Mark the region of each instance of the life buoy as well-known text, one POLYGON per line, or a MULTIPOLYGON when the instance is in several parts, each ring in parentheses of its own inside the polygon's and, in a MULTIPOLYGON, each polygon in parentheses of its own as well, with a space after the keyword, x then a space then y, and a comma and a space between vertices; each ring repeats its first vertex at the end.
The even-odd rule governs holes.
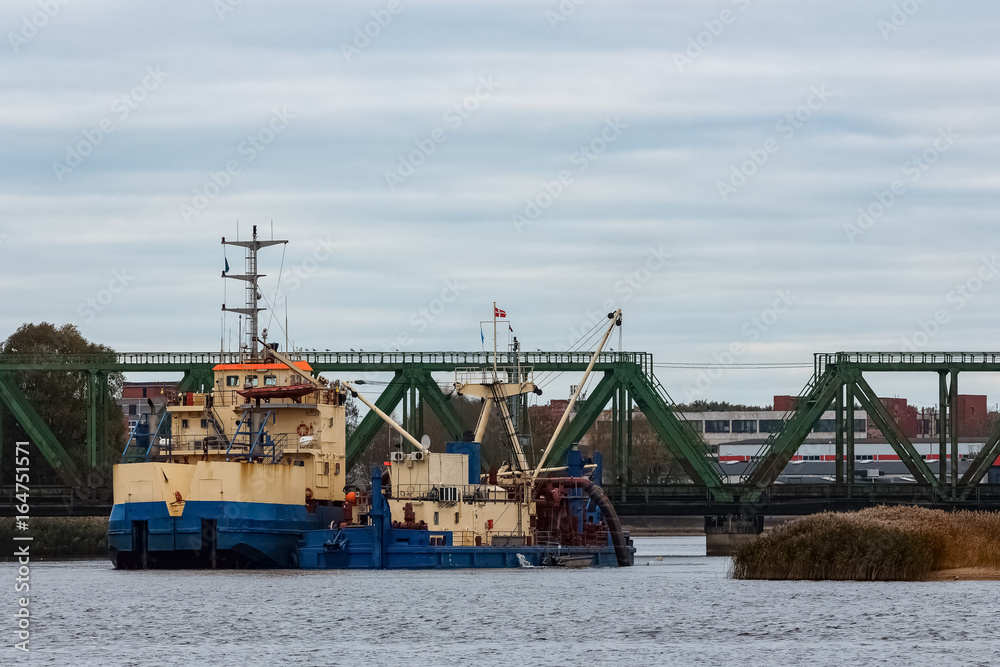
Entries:
POLYGON ((307 436, 309 429, 305 423, 301 423, 297 428, 297 434, 300 436, 307 436))

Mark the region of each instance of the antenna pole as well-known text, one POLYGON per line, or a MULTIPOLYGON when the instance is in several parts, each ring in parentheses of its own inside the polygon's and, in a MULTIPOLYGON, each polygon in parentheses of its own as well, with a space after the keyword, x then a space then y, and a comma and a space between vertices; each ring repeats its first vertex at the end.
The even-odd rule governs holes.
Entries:
MULTIPOLYGON (((223 272, 222 278, 242 280, 245 284, 246 302, 244 308, 229 308, 224 303, 221 310, 239 313, 248 317, 248 325, 246 329, 246 343, 245 347, 252 360, 258 357, 258 333, 259 313, 266 308, 259 307, 259 294, 258 280, 266 274, 258 274, 258 251, 262 248, 287 243, 287 240, 276 240, 262 241, 258 240, 257 226, 254 225, 251 241, 227 241, 223 236, 221 244, 240 246, 245 249, 245 273, 240 275, 231 275, 223 272)), ((240 339, 241 352, 244 346, 243 341, 243 334, 241 330, 240 339)))

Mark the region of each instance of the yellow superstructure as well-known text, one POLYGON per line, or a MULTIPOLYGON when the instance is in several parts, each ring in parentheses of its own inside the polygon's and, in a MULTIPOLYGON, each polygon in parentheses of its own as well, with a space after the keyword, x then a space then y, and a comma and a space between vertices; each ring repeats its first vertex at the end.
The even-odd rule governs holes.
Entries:
MULTIPOLYGON (((223 364, 214 368, 214 386, 210 392, 179 393, 169 401, 165 411, 154 418, 171 420, 169 434, 154 441, 149 462, 114 466, 115 503, 166 501, 173 517, 181 515, 185 501, 214 500, 302 505, 308 502, 323 504, 343 501, 346 476, 345 394, 337 384, 329 387, 302 384, 301 375, 281 364, 266 363, 223 364)), ((312 369, 304 362, 295 363, 302 374, 312 369)), ((150 433, 155 432, 160 423, 149 424, 150 433)))
POLYGON ((530 524, 527 508, 513 497, 514 491, 509 487, 469 483, 469 457, 464 454, 425 452, 410 453, 396 452, 390 470, 390 484, 387 493, 392 516, 400 518, 405 516, 406 505, 410 505, 414 523, 424 522, 429 530, 446 530, 455 532, 455 543, 474 544, 476 536, 489 545, 496 534, 529 536, 530 524))

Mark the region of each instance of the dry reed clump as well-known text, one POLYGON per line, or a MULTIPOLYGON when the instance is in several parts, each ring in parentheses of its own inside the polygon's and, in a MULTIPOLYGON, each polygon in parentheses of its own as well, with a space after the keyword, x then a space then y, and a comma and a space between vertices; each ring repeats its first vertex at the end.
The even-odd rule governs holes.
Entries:
POLYGON ((64 558, 98 556, 108 556, 107 540, 108 522, 107 517, 32 517, 28 522, 29 528, 26 532, 17 530, 14 517, 0 520, 0 538, 8 544, 13 544, 14 535, 31 536, 30 552, 33 559, 46 558, 64 558))
POLYGON ((730 575, 738 579, 803 580, 863 580, 872 581, 919 580, 938 570, 967 567, 1000 568, 1000 512, 949 512, 913 507, 889 507, 883 506, 852 513, 822 513, 790 522, 739 547, 734 553, 730 575))

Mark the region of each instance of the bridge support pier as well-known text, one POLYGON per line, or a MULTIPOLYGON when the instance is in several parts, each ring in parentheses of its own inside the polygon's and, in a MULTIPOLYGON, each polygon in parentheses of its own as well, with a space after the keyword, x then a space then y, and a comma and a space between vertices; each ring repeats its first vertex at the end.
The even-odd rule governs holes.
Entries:
POLYGON ((736 548, 754 539, 763 532, 764 515, 724 515, 722 516, 705 516, 706 545, 706 557, 719 556, 728 557, 732 556, 736 548))

